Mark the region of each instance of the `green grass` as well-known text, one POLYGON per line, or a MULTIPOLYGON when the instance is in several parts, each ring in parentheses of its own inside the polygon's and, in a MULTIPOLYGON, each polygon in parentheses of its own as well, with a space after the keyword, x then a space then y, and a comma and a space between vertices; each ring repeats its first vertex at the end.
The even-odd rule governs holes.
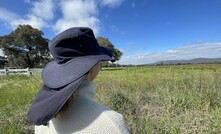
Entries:
POLYGON ((29 124, 26 116, 27 110, 30 105, 32 100, 36 94, 38 90, 36 86, 40 87, 41 83, 40 77, 38 76, 31 76, 15 75, 11 75, 9 76, 1 76, 0 79, 1 82, 0 85, 0 133, 4 134, 15 133, 13 134, 22 133, 32 133, 33 131, 33 127, 31 127, 31 124, 29 124))
MULTIPOLYGON (((221 65, 189 65, 187 66, 159 66, 141 67, 119 68, 104 68, 101 72, 99 76, 95 81, 97 84, 97 94, 95 98, 97 102, 107 106, 123 114, 127 124, 132 133, 157 133, 167 134, 194 133, 221 133, 221 65)), ((0 133, 33 133, 33 126, 28 121, 26 115, 27 110, 42 83, 40 77, 41 76, 0 76, 0 82, 0 133)))

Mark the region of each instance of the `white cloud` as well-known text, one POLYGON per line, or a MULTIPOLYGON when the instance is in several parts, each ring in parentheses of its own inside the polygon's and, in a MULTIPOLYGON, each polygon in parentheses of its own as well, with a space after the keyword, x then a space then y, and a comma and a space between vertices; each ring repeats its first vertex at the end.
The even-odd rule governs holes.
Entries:
POLYGON ((56 32, 60 32, 68 28, 75 26, 85 26, 90 27, 95 31, 93 32, 98 33, 99 31, 99 24, 100 22, 97 16, 98 14, 98 8, 96 3, 95 0, 62 0, 64 1, 60 1, 60 5, 63 17, 59 19, 56 23, 54 27, 54 29, 56 32))
POLYGON ((31 10, 31 14, 37 16, 35 17, 39 17, 45 20, 49 20, 53 19, 54 15, 55 3, 57 1, 49 0, 41 0, 33 2, 33 8, 31 10))
POLYGON ((110 29, 115 32, 118 32, 119 30, 117 26, 115 25, 110 25, 110 29))
POLYGON ((134 2, 132 2, 131 5, 132 8, 135 8, 136 7, 136 3, 134 2))
POLYGON ((124 32, 119 33, 124 36, 125 35, 128 33, 126 32, 122 31, 124 32))
POLYGON ((11 22, 15 20, 16 19, 20 18, 20 16, 12 12, 11 12, 8 10, 4 8, 1 8, 0 6, 0 20, 4 21, 5 22, 11 22))
POLYGON ((120 5, 124 0, 23 0, 26 4, 30 6, 28 13, 24 15, 19 15, 8 10, 3 8, 0 8, 0 20, 1 20, 5 23, 7 27, 9 27, 14 30, 18 25, 23 24, 28 24, 32 26, 41 30, 44 28, 49 28, 53 29, 56 33, 60 32, 68 28, 76 26, 90 27, 94 30, 95 34, 98 34, 100 29, 99 10, 100 6, 115 7, 120 5), (55 16, 60 13, 60 11, 62 16, 55 16))
POLYGON ((219 43, 204 43, 188 45, 182 46, 178 48, 172 49, 167 50, 163 52, 144 53, 143 54, 128 56, 123 56, 119 62, 121 64, 144 64, 153 63, 158 61, 167 60, 184 60, 196 58, 220 58, 221 56, 221 42, 219 43))
POLYGON ((54 11, 55 5, 53 0, 41 0, 37 1, 33 1, 35 2, 29 1, 32 6, 30 12, 23 18, 15 20, 11 23, 12 27, 15 28, 20 24, 27 24, 31 25, 35 28, 41 29, 49 26, 47 21, 53 19, 54 15, 54 11))
POLYGON ((11 26, 14 30, 18 25, 23 24, 28 24, 34 27, 35 28, 42 29, 44 27, 48 26, 46 22, 41 18, 38 17, 34 15, 27 15, 25 19, 18 19, 15 21, 11 22, 11 26))
POLYGON ((6 9, 0 8, 0 20, 4 21, 8 25, 13 29, 14 29, 20 24, 27 24, 31 25, 35 28, 41 29, 45 27, 48 27, 48 22, 46 21, 53 19, 54 15, 53 14, 55 5, 54 4, 53 0, 41 0, 32 2, 26 0, 25 2, 29 3, 32 5, 29 13, 22 17, 17 14, 10 11, 6 9))
POLYGON ((121 4, 124 0, 100 0, 102 5, 105 6, 114 7, 122 5, 121 4))

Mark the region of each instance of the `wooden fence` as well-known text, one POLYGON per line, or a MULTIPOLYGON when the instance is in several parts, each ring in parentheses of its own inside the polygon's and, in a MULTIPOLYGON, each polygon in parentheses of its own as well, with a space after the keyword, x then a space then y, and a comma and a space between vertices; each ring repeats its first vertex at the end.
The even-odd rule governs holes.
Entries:
POLYGON ((33 74, 37 74, 41 73, 43 69, 41 68, 36 68, 28 69, 30 68, 22 69, 18 69, 14 68, 16 69, 12 68, 14 69, 10 68, 6 68, 4 69, 0 69, 0 75, 4 75, 19 74, 28 75, 33 74))

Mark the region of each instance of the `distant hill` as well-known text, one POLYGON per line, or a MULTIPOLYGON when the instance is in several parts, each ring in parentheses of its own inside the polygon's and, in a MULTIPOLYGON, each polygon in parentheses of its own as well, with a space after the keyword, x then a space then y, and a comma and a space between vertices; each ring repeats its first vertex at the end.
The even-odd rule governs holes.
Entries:
POLYGON ((201 64, 205 63, 206 64, 211 63, 209 64, 214 63, 221 63, 221 58, 195 58, 197 59, 183 60, 172 60, 160 61, 150 64, 153 65, 159 65, 163 64, 164 65, 179 64, 201 64))

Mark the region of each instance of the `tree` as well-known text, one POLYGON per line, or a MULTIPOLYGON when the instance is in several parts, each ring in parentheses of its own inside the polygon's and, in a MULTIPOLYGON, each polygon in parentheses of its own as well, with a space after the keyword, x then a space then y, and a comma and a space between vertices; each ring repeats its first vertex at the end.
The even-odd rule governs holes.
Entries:
POLYGON ((1 56, 0 57, 0 68, 4 68, 6 63, 7 63, 7 61, 5 57, 1 56))
POLYGON ((13 67, 27 67, 31 68, 36 67, 42 67, 51 59, 48 48, 47 43, 48 45, 48 39, 43 38, 42 35, 45 34, 41 31, 37 29, 33 28, 29 25, 19 25, 15 30, 8 35, 7 35, 0 37, 0 47, 3 51, 8 61, 8 65, 6 66, 13 67))
POLYGON ((114 57, 116 61, 120 59, 123 53, 119 50, 115 48, 115 46, 110 42, 108 38, 101 37, 97 37, 97 39, 98 43, 102 46, 109 47, 114 49, 113 53, 113 57, 114 57))

